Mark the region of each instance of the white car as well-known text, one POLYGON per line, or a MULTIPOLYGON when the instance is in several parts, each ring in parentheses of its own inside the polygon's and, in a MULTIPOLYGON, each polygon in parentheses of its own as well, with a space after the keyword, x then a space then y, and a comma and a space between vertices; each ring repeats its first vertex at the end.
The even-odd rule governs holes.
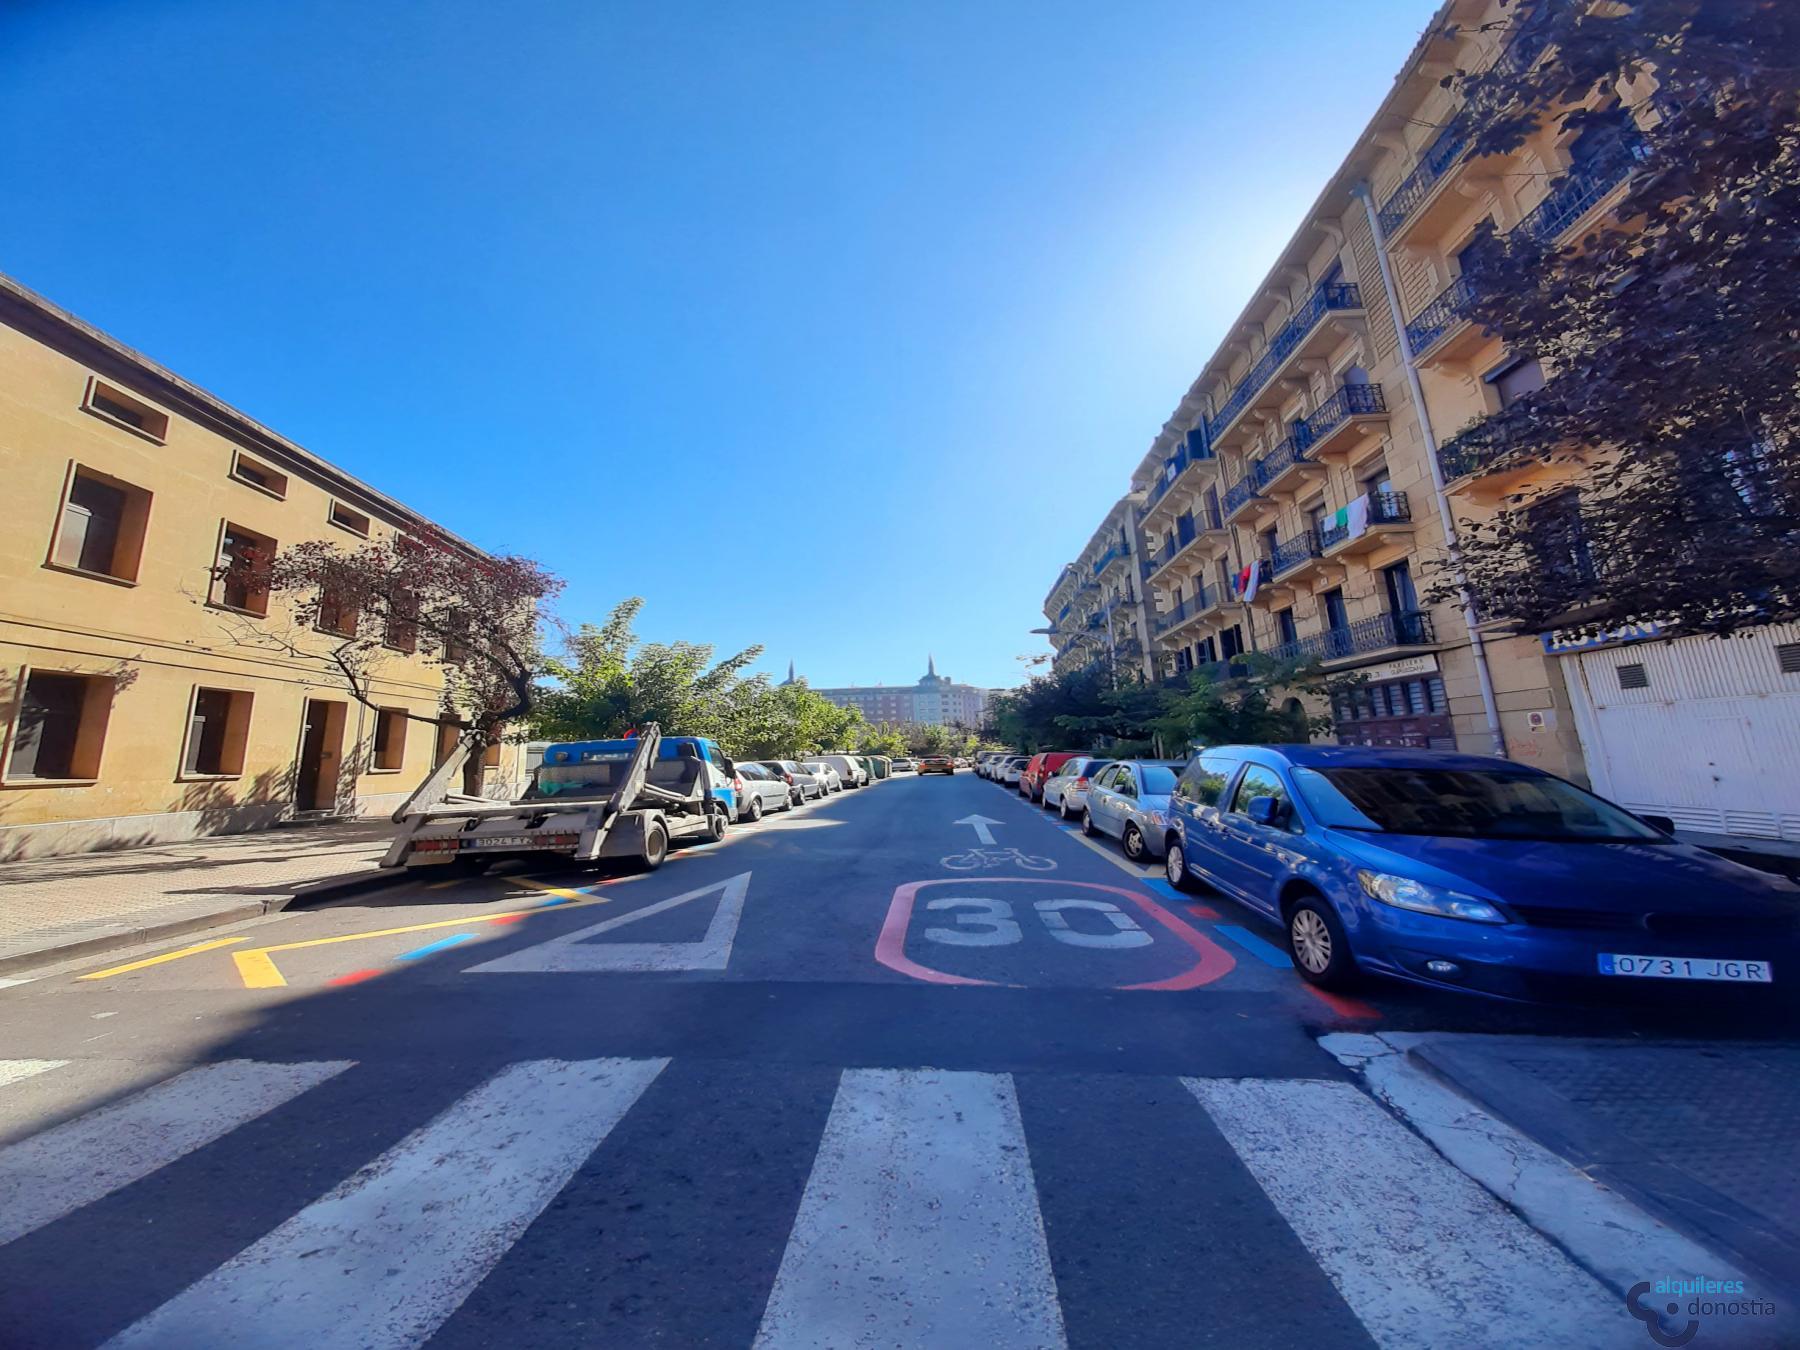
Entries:
POLYGON ((896 774, 903 773, 913 773, 917 771, 917 763, 914 759, 902 757, 894 759, 891 766, 892 772, 896 774))
POLYGON ((997 771, 996 779, 1007 786, 1016 788, 1020 782, 1023 771, 1030 761, 1031 756, 1016 755, 1008 757, 997 771))
POLYGON ((756 762, 739 761, 736 766, 738 775, 744 786, 739 802, 739 820, 753 823, 761 819, 765 811, 784 811, 793 809, 793 802, 789 785, 756 762))
POLYGON ((869 781, 868 773, 859 760, 853 757, 836 753, 819 756, 818 761, 827 764, 839 774, 843 788, 857 788, 866 785, 869 781))
POLYGON ((842 792, 844 783, 837 769, 823 760, 815 760, 802 761, 802 767, 812 774, 819 783, 822 790, 821 795, 842 792))
POLYGON ((1093 757, 1077 757, 1064 762, 1045 782, 1042 795, 1043 808, 1057 810, 1062 819, 1080 818, 1086 806, 1088 787, 1093 776, 1112 761, 1093 757))

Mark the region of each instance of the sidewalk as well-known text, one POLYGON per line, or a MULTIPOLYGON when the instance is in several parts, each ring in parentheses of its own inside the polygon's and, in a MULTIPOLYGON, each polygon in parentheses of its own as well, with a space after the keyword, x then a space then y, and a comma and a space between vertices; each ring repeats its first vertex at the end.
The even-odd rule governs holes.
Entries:
POLYGON ((393 834, 389 822, 380 820, 272 829, 144 848, 0 863, 0 977, 27 968, 226 924, 285 908, 304 892, 309 899, 342 886, 354 890, 384 883, 390 875, 374 871, 393 834))

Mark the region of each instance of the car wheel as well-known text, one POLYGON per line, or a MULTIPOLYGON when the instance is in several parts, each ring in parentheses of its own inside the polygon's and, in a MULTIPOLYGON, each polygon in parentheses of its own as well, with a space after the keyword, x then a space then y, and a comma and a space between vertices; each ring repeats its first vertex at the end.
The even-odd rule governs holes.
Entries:
POLYGON ((750 823, 755 823, 761 820, 764 814, 764 807, 760 795, 752 798, 746 813, 750 823))
POLYGON ((1123 834, 1122 845, 1127 857, 1135 862, 1141 862, 1146 852, 1145 841, 1139 828, 1134 824, 1128 824, 1123 834))
POLYGON ((1097 832, 1090 809, 1084 809, 1081 819, 1081 831, 1084 836, 1092 836, 1097 832))
POLYGON ((1058 808, 1059 818, 1064 821, 1069 820, 1069 814, 1067 798, 1066 796, 1059 801, 1058 808))
POLYGON ((784 812, 793 810, 798 803, 797 794, 791 792, 784 800, 784 806, 781 808, 784 812))
POLYGON ((718 843, 724 839, 727 829, 727 820, 725 811, 721 809, 707 811, 707 821, 706 836, 710 842, 718 843))
POLYGON ((1287 918, 1287 942, 1290 955, 1301 977, 1316 986, 1329 989, 1347 987, 1354 982, 1356 969, 1348 938, 1338 917, 1327 901, 1316 895, 1307 895, 1295 902, 1289 910, 1287 918))
POLYGON ((645 872, 653 871, 660 867, 667 856, 669 841, 666 829, 660 824, 653 824, 646 835, 643 853, 638 861, 638 870, 645 872))
POLYGON ((1184 848, 1179 839, 1171 835, 1165 857, 1165 875, 1170 885, 1181 891, 1191 893, 1199 889, 1199 881, 1187 866, 1184 848))

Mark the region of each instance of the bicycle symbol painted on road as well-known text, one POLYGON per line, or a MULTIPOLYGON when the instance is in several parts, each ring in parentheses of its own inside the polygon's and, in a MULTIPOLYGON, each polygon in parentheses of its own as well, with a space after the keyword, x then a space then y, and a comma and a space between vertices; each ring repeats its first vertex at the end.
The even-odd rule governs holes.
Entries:
POLYGON ((948 855, 940 859, 940 864, 948 869, 963 871, 1002 866, 1012 864, 1029 871, 1047 871, 1056 869, 1056 862, 1046 857, 1027 854, 1016 848, 977 848, 965 852, 948 855))

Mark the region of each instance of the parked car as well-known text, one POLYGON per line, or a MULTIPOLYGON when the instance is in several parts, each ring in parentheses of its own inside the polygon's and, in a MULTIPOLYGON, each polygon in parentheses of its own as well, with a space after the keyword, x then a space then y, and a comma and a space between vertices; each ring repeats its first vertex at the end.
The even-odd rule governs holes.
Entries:
POLYGON ((1077 756, 1064 761, 1046 781, 1040 798, 1046 809, 1055 808, 1063 819, 1079 818, 1086 804, 1087 794, 1092 776, 1103 767, 1113 762, 1104 758, 1077 756))
POLYGON ((1006 758, 995 770, 995 780, 1006 786, 1017 786, 1030 757, 1022 755, 1014 755, 1006 758))
POLYGON ((1022 795, 1033 801, 1041 798, 1044 783, 1055 769, 1076 756, 1076 752, 1041 752, 1031 757, 1020 779, 1019 790, 1022 795))
POLYGON ((756 762, 740 761, 737 765, 738 774, 744 784, 744 791, 740 806, 740 818, 752 822, 758 821, 766 811, 784 811, 792 809, 794 803, 787 783, 756 762))
POLYGON ((893 773, 917 772, 917 763, 914 759, 907 757, 902 757, 891 760, 891 765, 893 773))
POLYGON ((956 763, 951 758, 944 756, 926 756, 919 761, 918 771, 921 776, 930 773, 939 773, 949 775, 954 775, 956 768, 956 763))
POLYGON ((1090 781, 1082 821, 1083 834, 1099 833, 1119 839, 1126 855, 1134 861, 1141 861, 1147 856, 1161 856, 1167 846, 1170 820, 1168 805, 1183 766, 1181 761, 1132 760, 1116 762, 1100 770, 1090 781))
MULTIPOLYGON (((1800 979, 1800 886, 1675 841, 1666 820, 1639 817, 1560 778, 1521 764, 1462 754, 1367 747, 1290 745, 1217 747, 1203 752, 1185 768, 1173 800, 1166 870, 1172 884, 1189 887, 1195 878, 1281 924, 1294 965, 1304 979, 1326 988, 1343 987, 1363 972, 1506 997, 1583 994, 1645 979, 1765 986, 1800 979)), ((1682 999, 1679 985, 1657 986, 1665 999, 1682 999)))
POLYGON ((994 770, 1000 762, 1009 757, 1008 752, 998 751, 985 751, 978 755, 976 765, 978 774, 982 777, 992 779, 994 775, 994 770))
POLYGON ((819 779, 798 762, 789 760, 769 760, 756 762, 787 784, 790 790, 790 796, 796 805, 823 795, 825 788, 819 779))
POLYGON ((823 760, 811 759, 802 762, 802 767, 814 776, 821 786, 821 796, 841 792, 845 785, 837 769, 831 764, 823 760))
POLYGON ((840 777, 841 786, 845 788, 858 788, 871 781, 871 775, 863 760, 859 756, 837 753, 818 756, 819 761, 834 769, 840 777))

